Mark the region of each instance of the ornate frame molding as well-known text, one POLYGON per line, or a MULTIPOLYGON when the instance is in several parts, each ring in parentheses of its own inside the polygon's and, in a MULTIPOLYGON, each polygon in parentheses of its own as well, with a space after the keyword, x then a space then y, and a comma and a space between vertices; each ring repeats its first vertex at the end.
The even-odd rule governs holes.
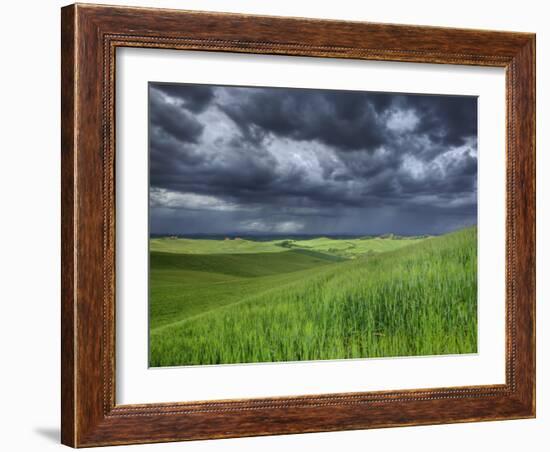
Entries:
POLYGON ((253 16, 84 5, 77 4, 62 8, 62 442, 73 447, 367 428, 534 417, 535 411, 535 37, 531 34, 253 16), (235 400, 138 405, 116 405, 115 398, 115 67, 117 47, 140 47, 288 55, 506 67, 507 148, 506 263, 506 384, 500 385, 235 400))

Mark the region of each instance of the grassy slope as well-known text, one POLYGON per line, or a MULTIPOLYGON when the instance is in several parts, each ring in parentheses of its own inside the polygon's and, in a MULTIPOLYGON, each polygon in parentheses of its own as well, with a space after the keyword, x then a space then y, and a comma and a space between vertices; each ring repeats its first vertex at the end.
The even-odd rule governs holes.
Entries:
POLYGON ((313 257, 299 251, 286 251, 268 256, 262 253, 256 254, 185 255, 181 254, 152 252, 150 258, 151 267, 150 306, 150 327, 154 328, 199 314, 239 301, 250 295, 262 293, 293 281, 300 281, 307 278, 318 269, 332 262, 332 257, 316 253, 313 257))
MULTIPOLYGON (((150 364, 154 366, 192 364, 204 364, 417 355, 473 352, 477 349, 476 264, 476 228, 471 228, 441 237, 429 239, 401 249, 339 263, 312 262, 308 269, 290 269, 290 261, 297 258, 296 254, 280 253, 288 258, 289 272, 250 277, 244 275, 196 272, 183 279, 179 273, 189 271, 178 269, 162 269, 158 275, 152 274, 152 284, 150 364), (170 296, 168 290, 170 279, 176 288, 170 296), (189 292, 187 300, 177 300, 185 292, 189 292), (154 293, 156 281, 160 293, 154 293), (181 281, 188 281, 184 291, 181 281), (200 281, 199 275, 209 280, 200 281)), ((323 244, 314 243, 314 250, 323 250, 323 244)), ((259 259, 267 262, 274 258, 259 255, 259 259)), ((392 240, 406 243, 410 240, 392 240)))

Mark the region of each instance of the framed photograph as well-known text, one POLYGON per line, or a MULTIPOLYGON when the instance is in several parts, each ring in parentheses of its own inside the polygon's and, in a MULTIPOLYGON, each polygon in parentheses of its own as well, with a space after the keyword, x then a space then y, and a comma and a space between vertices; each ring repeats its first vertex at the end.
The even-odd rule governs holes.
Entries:
POLYGON ((62 443, 79 447, 525 418, 535 417, 535 38, 534 34, 75 4, 62 8, 62 443))

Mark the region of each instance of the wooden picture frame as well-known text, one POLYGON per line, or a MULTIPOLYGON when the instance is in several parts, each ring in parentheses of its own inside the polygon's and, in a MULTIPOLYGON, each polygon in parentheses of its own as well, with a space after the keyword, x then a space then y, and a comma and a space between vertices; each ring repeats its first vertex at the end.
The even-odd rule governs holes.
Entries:
POLYGON ((76 447, 374 428, 397 426, 528 418, 535 417, 535 34, 350 22, 75 4, 62 8, 62 379, 62 443, 76 447), (119 47, 138 47, 339 58, 504 67, 506 76, 506 383, 501 385, 461 387, 200 402, 181 402, 123 406, 115 404, 115 283, 115 50, 119 47))

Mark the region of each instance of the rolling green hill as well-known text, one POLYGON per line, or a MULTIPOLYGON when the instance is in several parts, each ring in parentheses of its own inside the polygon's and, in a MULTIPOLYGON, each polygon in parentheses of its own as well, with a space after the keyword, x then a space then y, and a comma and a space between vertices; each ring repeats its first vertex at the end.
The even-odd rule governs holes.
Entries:
POLYGON ((215 273, 246 277, 262 276, 301 270, 328 263, 333 260, 332 256, 318 253, 313 254, 284 250, 279 253, 274 253, 267 256, 263 253, 223 254, 183 254, 150 252, 150 265, 153 270, 187 270, 211 273, 215 273))
POLYGON ((477 351, 477 229, 473 227, 440 237, 409 239, 394 238, 282 240, 262 242, 231 240, 151 239, 150 308, 150 366, 156 366, 306 360, 469 353, 477 351))
MULTIPOLYGON (((363 254, 384 252, 396 250, 415 243, 420 242, 426 238, 403 238, 397 239, 376 237, 370 238, 348 239, 335 239, 323 237, 307 240, 287 240, 284 245, 290 249, 298 249, 311 250, 349 258, 353 258, 363 254)), ((277 242, 280 246, 282 242, 277 242)))

